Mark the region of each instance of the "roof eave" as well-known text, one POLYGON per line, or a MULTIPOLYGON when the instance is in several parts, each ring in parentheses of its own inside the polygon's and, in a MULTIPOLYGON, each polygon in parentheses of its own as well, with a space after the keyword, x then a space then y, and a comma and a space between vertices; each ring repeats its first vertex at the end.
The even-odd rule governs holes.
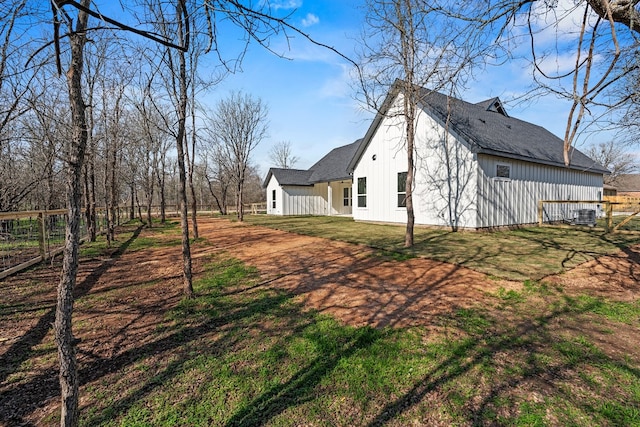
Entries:
POLYGON ((517 154, 488 149, 486 148, 479 148, 477 151, 478 154, 484 154, 516 160, 527 161, 525 162, 547 165, 547 166, 564 167, 574 170, 599 174, 610 174, 610 171, 597 168, 586 167, 569 164, 571 165, 567 166, 563 163, 559 163, 553 161, 523 156, 517 154))

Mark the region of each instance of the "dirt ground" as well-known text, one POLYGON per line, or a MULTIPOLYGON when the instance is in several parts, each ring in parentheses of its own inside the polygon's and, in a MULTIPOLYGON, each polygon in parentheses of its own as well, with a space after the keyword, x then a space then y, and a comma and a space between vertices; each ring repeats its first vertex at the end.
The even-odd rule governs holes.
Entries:
MULTIPOLYGON (((199 222, 200 233, 206 240, 193 246, 194 270, 197 274, 212 254, 224 252, 258 268, 263 279, 259 285, 287 289, 308 307, 333 316, 350 325, 379 327, 434 326, 439 315, 459 308, 482 304, 500 289, 522 288, 520 283, 490 279, 485 275, 459 266, 420 258, 403 261, 386 260, 370 248, 215 219, 201 218, 199 222)), ((78 356, 81 377, 85 384, 123 368, 142 345, 154 345, 152 331, 163 316, 181 298, 181 254, 179 246, 118 253, 113 256, 82 262, 78 277, 77 298, 89 293, 102 296, 85 305, 80 299, 74 310, 75 333, 79 339, 78 356), (116 292, 129 287, 131 292, 116 292)), ((60 272, 59 261, 18 274, 1 282, 0 293, 3 322, 0 322, 0 425, 41 425, 57 409, 59 391, 52 329, 55 313, 55 292, 60 272), (28 355, 37 352, 52 354, 47 363, 34 366, 25 378, 16 375, 17 368, 29 363, 28 355), (49 285, 34 289, 34 281, 49 285)), ((637 300, 640 296, 640 246, 584 264, 566 273, 544 280, 562 286, 565 293, 605 295, 610 299, 637 300)), ((149 231, 141 230, 141 237, 149 231)), ((640 337, 629 337, 637 342, 640 337)))

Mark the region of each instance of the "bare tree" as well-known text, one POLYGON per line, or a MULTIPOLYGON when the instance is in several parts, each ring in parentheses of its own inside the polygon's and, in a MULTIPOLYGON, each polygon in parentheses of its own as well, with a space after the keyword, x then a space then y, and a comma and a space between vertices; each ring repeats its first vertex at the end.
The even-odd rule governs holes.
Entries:
MULTIPOLYGON (((472 2, 460 2, 453 0, 435 0, 432 6, 449 19, 462 22, 483 38, 486 49, 492 54, 487 56, 497 62, 506 61, 516 56, 530 62, 533 82, 531 89, 519 99, 528 100, 535 96, 552 94, 557 98, 566 100, 568 107, 564 138, 564 162, 569 165, 571 160, 572 147, 591 126, 603 120, 608 120, 612 113, 628 105, 633 96, 633 91, 620 90, 627 76, 635 72, 639 65, 636 57, 637 39, 640 32, 640 3, 636 1, 582 0, 571 2, 553 2, 506 0, 492 0, 480 6, 472 2)), ((453 30, 448 38, 458 38, 457 32, 453 30)))
POLYGON ((18 120, 31 109, 25 99, 34 77, 38 74, 41 65, 37 64, 25 68, 22 53, 29 50, 28 37, 22 32, 19 25, 21 20, 29 17, 30 11, 25 0, 8 0, 0 3, 0 159, 0 212, 17 209, 34 189, 36 183, 40 180, 41 176, 28 176, 20 173, 21 156, 24 152, 21 142, 18 120))
POLYGON ((255 147, 266 137, 268 124, 267 119, 268 110, 266 106, 260 99, 256 99, 249 95, 236 92, 231 94, 229 98, 221 100, 216 104, 215 116, 211 121, 211 127, 212 135, 219 147, 225 167, 232 173, 236 188, 236 203, 238 219, 243 221, 243 202, 244 188, 251 154, 255 147))
POLYGON ((272 165, 278 168, 288 169, 292 168, 296 164, 299 159, 298 157, 293 155, 292 150, 291 143, 288 141, 281 141, 272 146, 269 152, 269 157, 272 163, 272 165))
MULTIPOLYGON (((81 178, 85 149, 87 144, 86 105, 83 99, 82 82, 84 48, 87 41, 87 27, 89 15, 83 11, 79 11, 74 23, 66 12, 61 14, 68 29, 68 41, 71 52, 70 62, 66 75, 68 87, 71 116, 72 139, 65 145, 65 169, 67 190, 66 194, 67 204, 67 218, 62 275, 58 288, 56 316, 54 327, 60 366, 60 381, 62 405, 61 410, 61 426, 77 426, 79 417, 78 401, 79 395, 79 385, 75 345, 75 341, 72 331, 73 291, 75 286, 78 263, 78 251, 80 232, 81 198, 81 178)), ((89 6, 91 0, 82 0, 81 4, 85 7, 89 6)), ((60 25, 56 13, 54 25, 60 25)))
POLYGON ((224 160, 223 152, 219 146, 215 145, 215 141, 208 141, 211 143, 203 147, 202 155, 201 172, 205 181, 206 181, 209 192, 215 201, 219 211, 223 215, 227 215, 227 211, 229 195, 229 191, 233 181, 232 171, 228 169, 224 160))
POLYGON ((439 10, 420 0, 369 0, 365 20, 365 27, 361 40, 360 66, 358 78, 359 90, 365 103, 380 114, 401 116, 402 138, 397 147, 406 150, 407 162, 406 181, 405 185, 407 221, 405 236, 405 247, 413 247, 415 215, 412 195, 415 178, 416 121, 420 113, 419 105, 422 97, 433 91, 444 89, 453 91, 456 86, 464 83, 465 71, 475 63, 484 53, 478 38, 463 25, 449 24, 439 10))
POLYGON ((626 151, 620 144, 612 140, 606 142, 602 142, 591 146, 587 149, 587 155, 599 163, 610 171, 610 175, 604 175, 604 183, 616 186, 619 175, 632 173, 638 170, 638 159, 632 154, 626 151))
MULTIPOLYGON (((186 157, 185 150, 187 131, 186 127, 188 100, 189 95, 188 90, 187 48, 176 50, 163 45, 161 55, 164 70, 162 74, 164 81, 164 87, 173 105, 175 113, 175 129, 173 133, 176 142, 179 183, 178 188, 178 201, 181 220, 182 238, 183 284, 183 293, 186 298, 193 298, 192 271, 192 265, 189 235, 187 187, 187 173, 185 161, 186 157)), ((179 45, 187 47, 190 35, 190 22, 188 18, 187 1, 180 0, 167 12, 160 3, 152 6, 158 22, 160 33, 167 37, 171 34, 175 34, 179 45), (173 18, 169 18, 169 13, 173 13, 173 18)))

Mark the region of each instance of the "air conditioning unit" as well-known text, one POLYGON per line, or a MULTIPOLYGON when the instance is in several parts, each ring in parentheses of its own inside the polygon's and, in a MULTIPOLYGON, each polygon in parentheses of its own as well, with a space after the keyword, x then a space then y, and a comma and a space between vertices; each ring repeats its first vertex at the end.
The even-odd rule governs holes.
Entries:
POLYGON ((596 209, 579 209, 574 211, 573 220, 573 224, 578 225, 586 225, 592 227, 596 225, 596 209))

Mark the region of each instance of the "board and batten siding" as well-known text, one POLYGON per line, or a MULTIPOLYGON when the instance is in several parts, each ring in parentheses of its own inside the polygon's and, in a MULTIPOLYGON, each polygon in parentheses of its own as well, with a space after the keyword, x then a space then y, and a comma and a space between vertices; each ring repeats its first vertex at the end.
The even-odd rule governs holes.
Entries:
MULTIPOLYGON (((477 156, 478 166, 478 201, 477 206, 478 228, 495 227, 524 224, 537 223, 538 200, 600 200, 602 195, 603 181, 602 174, 584 172, 562 167, 552 166, 480 154, 477 156), (496 176, 497 164, 510 166, 510 178, 504 179, 496 176)), ((570 209, 584 208, 597 209, 597 205, 567 205, 545 206, 545 213, 548 219, 561 220, 571 215, 570 209)))
POLYGON ((327 215, 327 203, 326 199, 327 189, 327 183, 323 184, 317 184, 313 186, 282 186, 283 208, 283 215, 327 215))
POLYGON ((266 190, 267 208, 267 214, 272 215, 284 215, 283 210, 283 197, 281 187, 277 180, 275 176, 272 175, 268 182, 266 190), (275 208, 274 205, 274 199, 273 197, 275 191, 275 208))
POLYGON ((317 183, 311 186, 280 185, 274 175, 270 179, 266 189, 267 201, 267 214, 274 215, 351 215, 351 205, 344 206, 344 188, 351 188, 351 180, 347 180, 331 182, 331 191, 332 197, 331 212, 328 212, 329 208, 328 198, 329 192, 329 183, 317 183), (275 193, 275 208, 274 205, 274 191, 275 193))
POLYGON ((403 138, 402 125, 398 119, 388 117, 383 119, 360 158, 353 172, 353 208, 353 219, 363 221, 372 221, 401 223, 407 220, 406 208, 397 206, 397 173, 407 172, 407 156, 403 138), (359 206, 359 198, 358 187, 360 178, 366 178, 366 206, 359 206))
MULTIPOLYGON (((455 169, 442 169, 442 161, 444 154, 442 142, 442 126, 423 111, 418 117, 416 123, 416 148, 419 153, 415 156, 416 170, 413 197, 415 224, 449 226, 451 222, 447 201, 453 195, 442 182, 450 179, 455 182, 456 190, 454 205, 457 210, 452 215, 457 218, 459 227, 475 227, 477 217, 475 207, 476 169, 472 154, 461 143, 456 146, 459 163, 455 169), (457 177, 457 171, 462 171, 461 175, 457 177)), ((404 134, 404 120, 401 116, 392 113, 381 122, 354 169, 353 176, 353 216, 355 220, 398 223, 404 223, 407 219, 406 208, 398 206, 398 196, 397 179, 398 173, 407 172, 407 158, 404 134), (366 207, 358 207, 358 179, 363 177, 367 179, 366 207)), ((399 108, 402 101, 400 95, 392 108, 399 108)))

